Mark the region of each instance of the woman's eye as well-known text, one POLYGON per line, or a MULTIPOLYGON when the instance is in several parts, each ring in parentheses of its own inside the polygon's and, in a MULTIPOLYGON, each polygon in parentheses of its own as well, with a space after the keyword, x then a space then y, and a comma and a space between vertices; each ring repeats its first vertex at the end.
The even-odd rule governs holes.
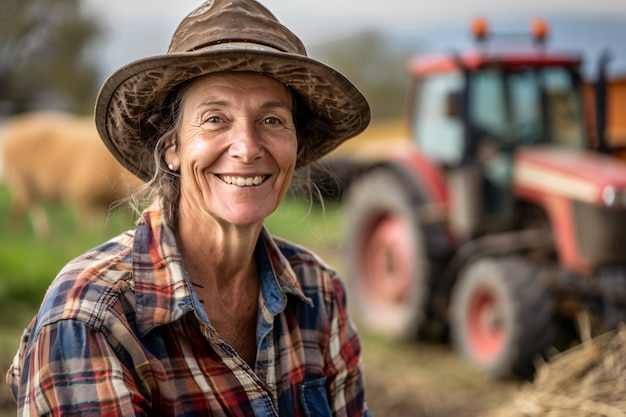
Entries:
POLYGON ((219 123, 223 120, 219 117, 215 116, 210 116, 212 117, 208 117, 206 120, 207 123, 219 123))
POLYGON ((273 117, 268 117, 263 120, 264 125, 265 124, 279 124, 280 122, 281 121, 277 118, 273 117))

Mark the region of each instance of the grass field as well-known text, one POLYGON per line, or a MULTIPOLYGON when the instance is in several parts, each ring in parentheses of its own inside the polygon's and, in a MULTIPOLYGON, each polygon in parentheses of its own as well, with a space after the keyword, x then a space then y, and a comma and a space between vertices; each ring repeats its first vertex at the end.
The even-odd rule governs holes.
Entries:
MULTIPOLYGON (((74 210, 70 207, 50 204, 45 207, 50 219, 52 233, 45 239, 37 239, 27 217, 17 222, 11 219, 9 191, 0 184, 0 388, 0 417, 14 415, 9 399, 3 376, 17 347, 21 332, 35 313, 48 286, 62 267, 70 260, 87 250, 132 227, 134 222, 127 209, 118 209, 112 212, 109 217, 86 228, 77 227, 74 210)), ((341 230, 340 206, 329 204, 324 211, 317 205, 311 205, 297 198, 288 198, 265 223, 272 233, 331 256, 337 252, 341 230)))

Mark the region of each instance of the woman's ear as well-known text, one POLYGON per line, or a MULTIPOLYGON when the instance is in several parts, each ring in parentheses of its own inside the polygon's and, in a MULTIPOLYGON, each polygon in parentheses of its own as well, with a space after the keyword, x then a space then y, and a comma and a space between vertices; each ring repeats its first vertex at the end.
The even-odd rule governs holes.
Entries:
POLYGON ((164 156, 165 161, 169 169, 173 171, 178 171, 180 168, 180 163, 178 155, 177 142, 176 137, 171 137, 166 143, 166 147, 165 151, 164 156))

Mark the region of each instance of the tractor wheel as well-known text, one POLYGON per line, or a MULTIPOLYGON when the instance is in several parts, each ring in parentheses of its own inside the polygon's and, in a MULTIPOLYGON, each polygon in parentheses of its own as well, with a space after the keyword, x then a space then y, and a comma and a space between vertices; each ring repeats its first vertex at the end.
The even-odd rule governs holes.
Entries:
POLYGON ((425 321, 426 304, 429 294, 428 274, 429 269, 422 229, 412 202, 410 190, 391 170, 379 168, 368 173, 357 179, 350 188, 345 204, 348 226, 346 247, 347 251, 348 287, 351 291, 355 320, 368 331, 401 340, 416 339, 425 321))
POLYGON ((471 363, 488 372, 493 378, 519 377, 526 378, 534 373, 533 359, 547 348, 554 338, 553 310, 554 301, 541 278, 538 268, 529 261, 520 257, 507 258, 482 258, 470 264, 461 273, 452 291, 451 301, 449 309, 449 320, 452 342, 454 347, 460 355, 471 363))

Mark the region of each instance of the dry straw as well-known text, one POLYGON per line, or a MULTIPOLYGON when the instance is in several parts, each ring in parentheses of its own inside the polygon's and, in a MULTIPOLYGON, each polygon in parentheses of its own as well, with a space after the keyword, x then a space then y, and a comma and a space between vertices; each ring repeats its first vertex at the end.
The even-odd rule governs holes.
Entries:
MULTIPOLYGON (((535 380, 522 386, 512 402, 488 413, 486 417, 626 417, 626 326, 622 323, 615 330, 593 338, 584 334, 582 344, 555 355, 547 363, 539 365, 535 380)), ((583 330, 589 326, 581 326, 583 330)))

